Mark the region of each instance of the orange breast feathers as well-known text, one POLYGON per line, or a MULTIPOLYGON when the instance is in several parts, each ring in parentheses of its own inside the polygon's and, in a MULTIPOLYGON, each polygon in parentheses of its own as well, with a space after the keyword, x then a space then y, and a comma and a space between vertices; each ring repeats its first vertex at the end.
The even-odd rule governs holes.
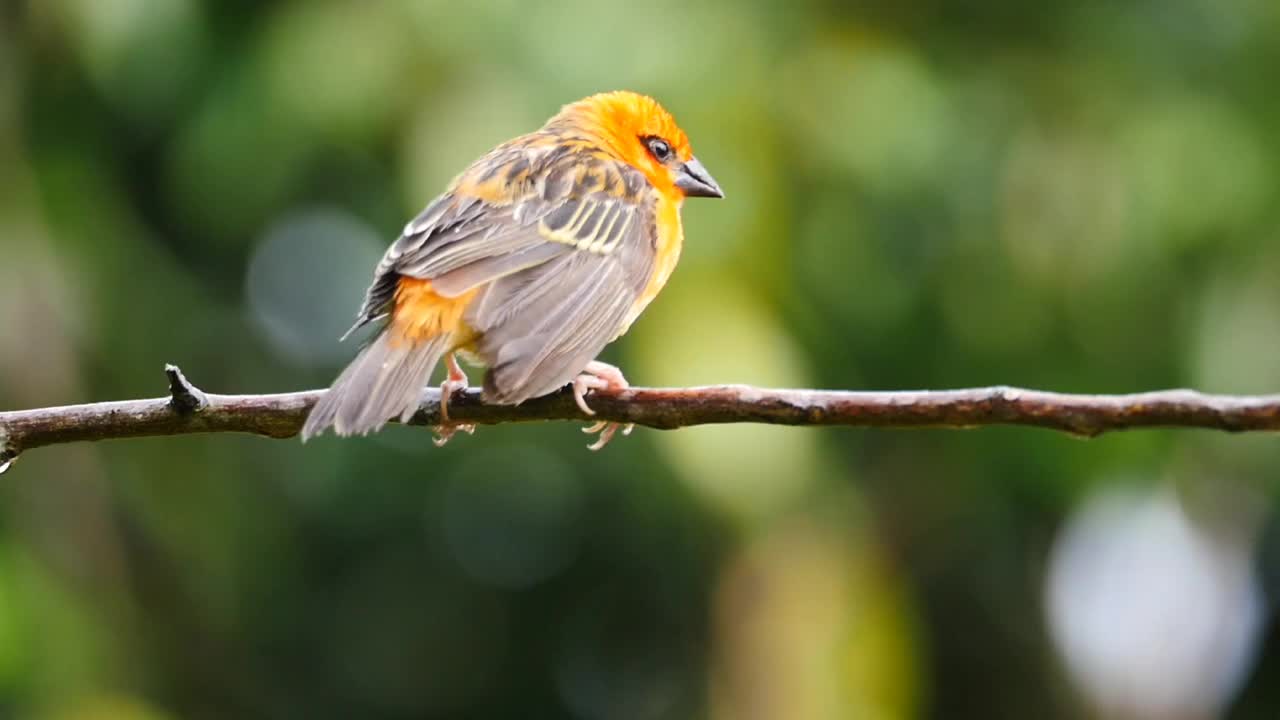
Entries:
POLYGON ((460 347, 472 335, 461 318, 477 290, 472 290, 455 297, 445 297, 435 292, 430 281, 402 276, 398 281, 390 326, 390 335, 393 341, 416 343, 447 333, 458 335, 460 347))
POLYGON ((683 233, 680 212, 680 199, 660 197, 656 209, 656 228, 655 253, 653 273, 627 318, 621 333, 625 333, 627 329, 664 287, 679 261, 683 242, 683 233))

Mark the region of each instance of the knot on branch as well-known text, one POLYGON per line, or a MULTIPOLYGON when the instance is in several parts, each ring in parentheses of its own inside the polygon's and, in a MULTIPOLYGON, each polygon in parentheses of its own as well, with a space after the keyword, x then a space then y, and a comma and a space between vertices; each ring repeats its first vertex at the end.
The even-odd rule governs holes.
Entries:
POLYGON ((199 411, 208 406, 208 400, 204 392, 192 385, 185 377, 178 366, 171 364, 166 364, 165 371, 169 381, 170 405, 174 411, 181 415, 188 415, 199 411))
POLYGON ((993 387, 994 397, 1002 403, 1012 406, 1021 400, 1023 393, 1021 389, 1005 385, 993 387))

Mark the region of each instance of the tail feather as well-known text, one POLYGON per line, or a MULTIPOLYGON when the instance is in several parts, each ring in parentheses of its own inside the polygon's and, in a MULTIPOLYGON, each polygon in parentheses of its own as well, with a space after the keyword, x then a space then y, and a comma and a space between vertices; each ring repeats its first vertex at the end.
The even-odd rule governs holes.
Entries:
POLYGON ((429 382, 432 371, 449 346, 450 338, 448 333, 417 342, 391 337, 384 331, 361 351, 355 359, 341 374, 312 410, 301 432, 303 442, 332 426, 338 435, 365 434, 379 429, 394 416, 406 421, 416 411, 423 389, 429 382))

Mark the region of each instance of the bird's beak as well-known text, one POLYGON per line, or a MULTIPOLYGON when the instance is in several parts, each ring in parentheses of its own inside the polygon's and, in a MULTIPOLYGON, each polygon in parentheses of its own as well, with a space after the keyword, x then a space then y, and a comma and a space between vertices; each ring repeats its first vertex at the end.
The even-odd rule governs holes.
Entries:
POLYGON ((681 169, 674 184, 685 192, 686 197, 700 197, 723 198, 723 193, 721 189, 703 165, 695 158, 691 158, 681 169))

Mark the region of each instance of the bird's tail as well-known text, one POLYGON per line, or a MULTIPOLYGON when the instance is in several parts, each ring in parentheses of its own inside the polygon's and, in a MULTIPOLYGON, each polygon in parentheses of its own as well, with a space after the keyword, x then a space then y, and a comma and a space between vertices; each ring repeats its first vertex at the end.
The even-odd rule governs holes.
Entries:
POLYGON ((303 442, 332 426, 338 435, 365 434, 379 429, 393 417, 399 416, 402 422, 408 420, 417 409, 423 388, 428 384, 433 370, 450 345, 451 335, 446 333, 419 340, 412 340, 384 330, 363 349, 320 399, 309 415, 301 432, 303 442))

